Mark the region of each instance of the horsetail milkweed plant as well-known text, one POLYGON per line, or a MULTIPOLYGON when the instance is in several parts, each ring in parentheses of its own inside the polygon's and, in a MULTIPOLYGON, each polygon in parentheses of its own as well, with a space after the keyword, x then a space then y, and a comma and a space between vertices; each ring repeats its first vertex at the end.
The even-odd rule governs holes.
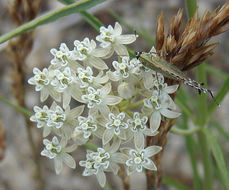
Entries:
POLYGON ((165 83, 163 75, 152 70, 145 68, 138 59, 119 55, 129 55, 125 45, 132 43, 136 40, 136 35, 130 34, 122 34, 122 29, 119 23, 116 22, 114 28, 110 25, 106 28, 102 26, 96 40, 100 43, 98 48, 95 41, 86 38, 82 41, 75 40, 73 50, 69 50, 66 44, 62 43, 59 49, 51 49, 51 53, 53 58, 49 67, 42 70, 35 68, 33 70, 34 76, 28 80, 29 84, 34 85, 36 91, 40 91, 40 99, 42 103, 50 96, 53 100, 51 107, 45 105, 42 107, 34 106, 34 110, 35 114, 31 117, 31 121, 36 122, 38 128, 43 128, 44 148, 40 154, 54 160, 55 171, 58 175, 62 170, 64 163, 71 168, 75 168, 76 164, 74 159, 70 154, 77 149, 78 146, 88 143, 95 138, 101 139, 101 147, 97 147, 97 151, 87 150, 86 159, 79 162, 80 166, 85 167, 83 176, 97 175, 96 176, 100 185, 104 188, 106 181, 105 172, 113 172, 116 176, 120 168, 120 164, 126 168, 128 176, 135 171, 141 172, 145 169, 156 171, 157 167, 152 160, 153 156, 161 151, 162 147, 153 145, 146 146, 146 136, 153 138, 158 134, 158 130, 162 120, 179 117, 180 113, 176 111, 176 106, 170 95, 174 93, 178 89, 178 85, 169 86, 165 83), (115 53, 119 59, 112 62, 112 68, 108 67, 109 63, 105 60, 110 57, 115 53), (70 107, 71 100, 79 102, 77 107, 70 107))

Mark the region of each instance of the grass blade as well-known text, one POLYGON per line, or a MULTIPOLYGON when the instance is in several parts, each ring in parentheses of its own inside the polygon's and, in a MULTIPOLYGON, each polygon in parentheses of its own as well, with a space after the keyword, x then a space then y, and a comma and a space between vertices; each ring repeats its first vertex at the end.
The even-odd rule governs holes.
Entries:
POLYGON ((229 174, 227 168, 222 151, 220 146, 218 142, 216 137, 213 135, 211 131, 206 129, 205 131, 205 135, 206 133, 208 143, 213 154, 213 156, 216 162, 217 167, 222 176, 223 182, 225 186, 226 190, 229 190, 229 174))
POLYGON ((163 180, 163 184, 165 184, 171 187, 173 187, 178 190, 191 190, 189 188, 182 184, 177 181, 174 180, 169 177, 165 176, 164 175, 162 182, 163 180))
MULTIPOLYGON (((197 148, 196 143, 193 137, 189 135, 190 136, 185 136, 185 142, 187 150, 191 164, 193 175, 194 189, 197 190, 202 190, 202 188, 201 179, 198 171, 196 155, 195 155, 197 151, 198 147, 197 148)), ((182 128, 184 129, 188 129, 188 119, 187 115, 184 114, 183 117, 183 123, 182 128)))
POLYGON ((54 21, 62 17, 75 13, 85 10, 98 4, 106 0, 82 0, 84 1, 77 2, 73 4, 69 5, 57 10, 39 17, 27 23, 22 25, 11 31, 1 36, 0 37, 0 44, 10 39, 23 33, 33 29, 41 25, 49 23, 54 21))

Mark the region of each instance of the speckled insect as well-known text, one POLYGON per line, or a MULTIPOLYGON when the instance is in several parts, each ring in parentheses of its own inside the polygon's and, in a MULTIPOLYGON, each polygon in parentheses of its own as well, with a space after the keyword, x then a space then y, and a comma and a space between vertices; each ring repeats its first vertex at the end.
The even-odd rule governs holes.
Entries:
POLYGON ((204 84, 191 79, 192 78, 187 77, 180 69, 173 65, 165 61, 156 55, 150 52, 151 53, 141 52, 136 52, 136 58, 146 67, 160 73, 166 77, 169 78, 179 81, 183 82, 185 84, 194 88, 198 90, 199 94, 202 93, 200 92, 206 93, 208 92, 212 97, 213 99, 213 94, 211 90, 208 89, 203 87, 204 84))

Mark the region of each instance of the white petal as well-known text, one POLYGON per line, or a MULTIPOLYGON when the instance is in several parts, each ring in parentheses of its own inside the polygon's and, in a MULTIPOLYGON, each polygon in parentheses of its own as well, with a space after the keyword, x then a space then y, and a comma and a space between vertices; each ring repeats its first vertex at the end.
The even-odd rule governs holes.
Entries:
POLYGON ((173 86, 168 86, 163 89, 169 94, 173 94, 172 93, 176 92, 179 86, 180 85, 171 85, 173 86))
POLYGON ((66 91, 64 92, 63 93, 63 108, 66 109, 67 107, 68 106, 69 106, 71 99, 71 95, 66 91))
POLYGON ((108 55, 109 51, 110 53, 110 48, 96 48, 98 49, 94 49, 91 53, 93 56, 98 57, 106 57, 104 56, 108 55))
POLYGON ((87 63, 96 68, 100 70, 108 69, 108 67, 105 62, 101 59, 96 57, 92 57, 87 59, 87 63))
POLYGON ((120 44, 115 44, 114 49, 116 53, 120 56, 128 56, 129 55, 127 49, 124 45, 120 44))
POLYGON ((152 130, 148 128, 147 128, 142 132, 147 136, 156 136, 159 132, 158 131, 152 132, 152 130))
POLYGON ((56 100, 54 101, 60 102, 61 100, 61 94, 60 93, 55 91, 56 90, 52 88, 48 88, 48 91, 52 98, 56 100))
POLYGON ((108 95, 104 98, 106 99, 104 100, 107 105, 115 105, 121 102, 122 100, 122 98, 118 96, 108 95))
POLYGON ((123 140, 127 140, 125 139, 127 138, 125 130, 120 130, 120 133, 118 137, 123 140))
POLYGON ((122 153, 116 152, 117 153, 113 153, 111 157, 111 160, 114 162, 122 164, 125 164, 126 162, 129 158, 127 155, 122 153))
POLYGON ((110 111, 109 107, 105 104, 101 103, 102 104, 98 105, 98 109, 101 114, 106 118, 107 118, 109 113, 110 113, 110 111))
POLYGON ((64 149, 64 151, 68 153, 72 152, 77 149, 78 145, 74 144, 70 146, 69 146, 64 149))
POLYGON ((122 31, 122 29, 121 25, 117 22, 116 21, 114 28, 115 34, 117 35, 121 35, 122 31))
POLYGON ((99 171, 96 175, 96 176, 101 187, 104 187, 106 183, 106 177, 103 171, 99 171))
POLYGON ((147 157, 150 157, 156 154, 162 150, 162 147, 158 146, 149 146, 151 147, 147 147, 145 150, 145 154, 143 154, 147 157))
POLYGON ((60 174, 61 170, 62 172, 63 167, 63 163, 61 158, 60 157, 56 157, 54 160, 54 162, 55 170, 56 174, 60 174))
POLYGON ((102 139, 102 138, 105 130, 103 129, 105 128, 99 127, 97 129, 93 134, 97 136, 98 138, 102 139))
POLYGON ((45 137, 47 137, 51 132, 51 128, 49 127, 44 127, 43 130, 42 136, 45 137))
POLYGON ((102 140, 103 142, 103 144, 107 144, 113 137, 114 136, 114 132, 112 130, 108 129, 107 128, 104 132, 102 140))
POLYGON ((135 40, 136 42, 136 36, 133 34, 127 34, 125 35, 121 35, 116 37, 116 41, 117 39, 118 43, 123 44, 129 44, 134 42, 135 40))
POLYGON ((117 175, 118 172, 120 168, 117 164, 111 162, 109 166, 112 170, 115 175, 117 175))
POLYGON ((144 148, 145 143, 145 139, 143 134, 140 132, 138 132, 134 134, 134 140, 136 149, 142 150, 140 149, 144 148))
POLYGON ((181 113, 168 110, 169 109, 163 108, 165 109, 161 109, 160 112, 162 115, 168 118, 176 118, 180 116, 181 114, 181 113))
POLYGON ((108 152, 112 153, 117 152, 120 146, 121 142, 121 140, 120 139, 116 137, 116 138, 113 139, 113 142, 111 146, 107 149, 105 150, 108 152))
POLYGON ((114 72, 108 71, 107 74, 110 80, 113 81, 118 81, 122 78, 121 77, 120 75, 116 75, 114 72))
POLYGON ((102 77, 95 77, 94 80, 96 83, 102 84, 106 83, 109 79, 108 75, 106 75, 102 77))
POLYGON ((118 92, 121 97, 125 99, 127 99, 131 98, 134 94, 135 90, 134 85, 133 85, 130 83, 122 82, 118 87, 118 92))
POLYGON ((63 153, 63 160, 65 164, 71 168, 73 168, 73 170, 76 166, 75 160, 74 160, 72 156, 66 153, 63 153))
POLYGON ((148 169, 149 170, 157 171, 157 168, 153 161, 149 159, 148 162, 143 164, 144 168, 148 169))
POLYGON ((150 128, 152 131, 153 132, 157 131, 160 125, 161 121, 161 116, 160 112, 156 111, 157 112, 153 112, 150 118, 150 128))
POLYGON ((48 98, 49 94, 48 90, 45 88, 44 88, 39 92, 41 93, 40 96, 40 101, 43 102, 48 98))
POLYGON ((78 87, 79 88, 74 87, 73 89, 72 87, 72 97, 76 100, 82 103, 84 103, 81 97, 82 97, 83 94, 82 93, 80 88, 78 87))
POLYGON ((79 106, 71 110, 67 113, 67 116, 70 118, 75 118, 82 114, 82 113, 84 110, 85 106, 84 105, 80 105, 82 106, 79 106))
POLYGON ((102 87, 101 90, 101 94, 106 95, 110 93, 111 89, 112 88, 111 83, 108 83, 102 87))

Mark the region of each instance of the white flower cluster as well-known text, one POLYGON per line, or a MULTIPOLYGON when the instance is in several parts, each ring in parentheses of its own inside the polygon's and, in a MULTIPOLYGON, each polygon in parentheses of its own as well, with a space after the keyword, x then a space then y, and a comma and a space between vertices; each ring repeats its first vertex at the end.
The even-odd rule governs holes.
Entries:
POLYGON ((106 177, 104 172, 112 172, 116 175, 120 167, 120 163, 124 165, 129 175, 134 171, 141 172, 143 168, 151 170, 158 170, 151 159, 151 157, 160 151, 162 147, 154 146, 146 147, 146 137, 153 138, 158 132, 161 121, 170 118, 176 118, 181 114, 175 111, 176 107, 170 95, 176 91, 178 86, 167 86, 162 75, 146 68, 135 58, 131 59, 128 55, 126 44, 130 44, 136 40, 136 36, 132 34, 123 35, 121 26, 117 22, 114 28, 111 26, 100 28, 100 34, 95 38, 100 43, 98 48, 96 42, 87 38, 82 41, 74 41, 74 49, 70 50, 63 42, 58 49, 51 49, 51 53, 53 58, 49 67, 42 70, 42 71, 37 68, 33 69, 34 76, 28 80, 29 84, 35 85, 35 90, 40 92, 40 99, 43 103, 49 96, 55 100, 50 107, 46 105, 42 107, 35 106, 34 109, 35 114, 31 117, 31 121, 36 122, 38 128, 43 128, 43 137, 53 136, 52 140, 44 139, 45 148, 40 154, 54 160, 56 173, 59 174, 63 167, 63 163, 72 168, 76 167, 75 161, 70 154, 80 145, 90 142, 95 138, 101 139, 102 147, 99 147, 96 152, 89 150, 87 151, 86 160, 79 162, 80 166, 86 167, 83 173, 84 176, 96 175, 100 185, 103 187, 106 182, 106 177), (112 64, 106 64, 105 60, 113 55, 115 51, 119 61, 113 61, 112 64), (70 100, 76 100, 74 105, 78 102, 77 107, 70 108, 70 100), (130 146, 124 145, 128 142, 133 142, 128 144, 130 146))

